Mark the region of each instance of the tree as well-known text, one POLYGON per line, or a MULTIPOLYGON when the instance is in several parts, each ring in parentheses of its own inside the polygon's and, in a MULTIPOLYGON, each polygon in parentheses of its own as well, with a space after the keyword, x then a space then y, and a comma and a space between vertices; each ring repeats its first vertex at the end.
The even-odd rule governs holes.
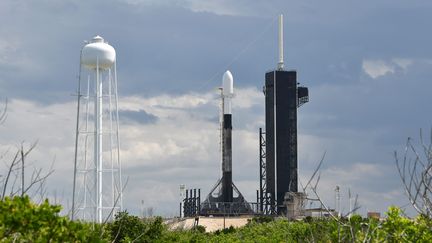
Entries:
POLYGON ((41 200, 45 197, 45 186, 47 178, 55 171, 52 168, 45 174, 41 168, 33 168, 29 179, 27 182, 25 181, 26 175, 26 170, 28 167, 25 162, 29 154, 35 147, 37 143, 31 144, 28 149, 24 148, 23 142, 20 147, 16 150, 10 162, 5 164, 7 165, 7 171, 5 175, 0 175, 1 177, 0 184, 1 182, 0 191, 0 199, 3 199, 7 196, 14 197, 12 196, 19 195, 23 196, 27 194, 31 194, 31 196, 39 196, 41 200))
MULTIPOLYGON (((38 142, 35 142, 26 149, 23 141, 16 149, 12 156, 10 157, 10 161, 7 161, 7 156, 10 152, 9 150, 4 152, 0 155, 0 161, 6 160, 5 164, 6 166, 6 174, 0 174, 0 200, 3 200, 7 196, 12 197, 16 195, 21 195, 21 197, 28 194, 32 197, 39 196, 41 202, 45 196, 45 186, 46 180, 54 171, 51 166, 47 173, 44 173, 42 169, 33 167, 31 171, 31 176, 25 180, 28 173, 29 164, 26 164, 26 160, 30 153, 36 146, 38 142)), ((7 117, 7 99, 4 107, 0 112, 0 125, 4 123, 7 117)))
POLYGON ((98 225, 92 227, 90 224, 79 222, 70 221, 66 216, 58 216, 62 206, 56 205, 52 205, 46 200, 40 204, 36 204, 31 201, 29 196, 24 196, 6 197, 0 201, 0 242, 105 242, 107 241, 100 237, 98 225))
POLYGON ((398 154, 396 150, 394 154, 396 166, 406 193, 411 204, 418 213, 431 219, 432 213, 432 135, 432 129, 431 131, 429 144, 425 144, 421 129, 420 131, 420 144, 416 146, 413 143, 411 138, 408 138, 406 143, 405 150, 401 158, 398 154))

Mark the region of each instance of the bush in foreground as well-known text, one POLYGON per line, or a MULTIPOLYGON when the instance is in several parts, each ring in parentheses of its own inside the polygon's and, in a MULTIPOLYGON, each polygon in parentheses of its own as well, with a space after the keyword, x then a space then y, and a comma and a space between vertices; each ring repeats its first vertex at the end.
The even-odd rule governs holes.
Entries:
POLYGON ((257 218, 249 222, 246 226, 239 228, 229 228, 212 233, 205 233, 203 226, 190 230, 181 230, 169 231, 162 222, 160 217, 143 220, 126 212, 121 212, 116 215, 114 221, 103 225, 86 223, 78 221, 71 221, 67 217, 59 216, 61 207, 56 205, 50 205, 47 200, 40 204, 32 203, 28 196, 7 198, 0 200, 0 242, 432 242, 432 219, 422 216, 412 219, 402 216, 402 211, 396 207, 390 207, 387 213, 387 219, 381 222, 375 219, 365 219, 357 214, 349 219, 321 219, 309 218, 303 221, 288 221, 284 219, 277 219, 257 218))
POLYGON ((127 211, 116 213, 114 222, 106 224, 106 231, 110 238, 110 241, 115 242, 154 242, 161 237, 162 233, 166 230, 162 223, 162 218, 158 217, 151 219, 142 220, 136 216, 130 215, 127 211))
POLYGON ((48 204, 48 199, 39 205, 32 202, 28 196, 20 197, 17 196, 12 198, 6 197, 0 201, 0 238, 2 242, 104 242, 99 233, 100 231, 96 225, 92 225, 80 222, 75 222, 70 220, 66 217, 58 216, 62 206, 48 204))

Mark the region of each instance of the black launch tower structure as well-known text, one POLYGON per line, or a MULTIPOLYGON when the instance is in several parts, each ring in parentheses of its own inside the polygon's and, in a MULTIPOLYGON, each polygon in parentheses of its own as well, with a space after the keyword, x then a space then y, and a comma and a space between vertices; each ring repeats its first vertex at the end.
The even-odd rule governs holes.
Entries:
POLYGON ((279 15, 279 61, 276 69, 265 74, 265 84, 263 88, 265 96, 265 133, 260 129, 259 139, 260 162, 259 166, 260 172, 259 210, 265 214, 286 214, 286 205, 284 205, 287 193, 298 193, 298 165, 297 142, 297 108, 309 101, 308 88, 299 86, 297 80, 297 72, 294 70, 284 70, 284 63, 283 40, 283 16, 279 15))
POLYGON ((266 125, 265 140, 265 178, 260 178, 265 180, 265 192, 262 193, 267 195, 267 203, 275 205, 270 205, 276 213, 280 214, 285 213, 284 203, 285 193, 290 192, 298 192, 298 176, 297 137, 297 108, 308 101, 308 88, 304 87, 298 87, 296 71, 286 71, 281 69, 268 72, 265 75, 265 84, 264 88, 265 100, 265 121, 266 125))

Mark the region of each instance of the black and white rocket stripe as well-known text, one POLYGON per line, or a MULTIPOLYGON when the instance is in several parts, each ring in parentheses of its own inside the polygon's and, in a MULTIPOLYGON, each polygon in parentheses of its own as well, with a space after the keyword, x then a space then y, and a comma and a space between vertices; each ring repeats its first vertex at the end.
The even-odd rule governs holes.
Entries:
POLYGON ((233 202, 232 170, 232 122, 231 99, 233 96, 233 79, 232 75, 229 71, 225 71, 223 78, 223 88, 222 92, 223 106, 222 133, 222 197, 224 202, 233 202))

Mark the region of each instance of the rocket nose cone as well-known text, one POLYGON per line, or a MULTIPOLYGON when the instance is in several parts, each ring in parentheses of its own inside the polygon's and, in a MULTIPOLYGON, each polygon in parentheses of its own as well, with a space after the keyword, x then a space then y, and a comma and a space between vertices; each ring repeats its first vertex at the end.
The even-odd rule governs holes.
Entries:
POLYGON ((232 73, 228 70, 224 73, 223 77, 223 81, 224 83, 227 82, 233 82, 233 78, 232 73))
POLYGON ((230 71, 228 70, 224 73, 223 78, 223 91, 224 95, 232 95, 233 93, 233 77, 230 71))

